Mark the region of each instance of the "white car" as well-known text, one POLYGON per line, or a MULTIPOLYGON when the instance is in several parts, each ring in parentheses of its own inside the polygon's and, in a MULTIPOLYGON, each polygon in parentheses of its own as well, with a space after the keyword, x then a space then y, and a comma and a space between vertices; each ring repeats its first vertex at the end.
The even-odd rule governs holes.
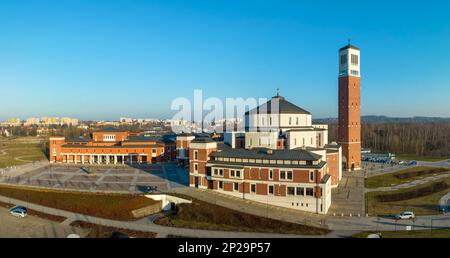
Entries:
POLYGON ((11 216, 12 215, 18 217, 19 217, 23 218, 27 216, 27 208, 26 208, 22 206, 17 206, 10 209, 11 216))
POLYGON ((395 216, 396 219, 413 219, 415 218, 415 214, 413 212, 409 211, 404 211, 406 212, 403 212, 395 216))

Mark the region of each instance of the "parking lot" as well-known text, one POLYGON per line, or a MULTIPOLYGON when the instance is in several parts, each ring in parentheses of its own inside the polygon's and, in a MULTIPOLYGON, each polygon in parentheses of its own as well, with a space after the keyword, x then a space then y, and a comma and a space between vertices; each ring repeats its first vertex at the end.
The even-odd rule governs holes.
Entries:
POLYGON ((24 218, 20 218, 12 216, 6 208, 0 207, 0 238, 10 237, 25 238, 64 238, 71 234, 77 234, 83 237, 83 236, 87 235, 88 231, 78 228, 73 227, 48 220, 39 218, 34 216, 28 216, 24 218))
POLYGON ((74 165, 52 165, 17 176, 0 179, 0 182, 20 185, 72 190, 119 192, 134 193, 143 191, 147 186, 156 187, 158 191, 163 192, 172 190, 170 189, 188 186, 188 170, 183 168, 178 167, 172 163, 166 164, 154 164, 137 167, 125 166, 112 166, 108 167, 100 166, 87 166, 83 167, 74 165))

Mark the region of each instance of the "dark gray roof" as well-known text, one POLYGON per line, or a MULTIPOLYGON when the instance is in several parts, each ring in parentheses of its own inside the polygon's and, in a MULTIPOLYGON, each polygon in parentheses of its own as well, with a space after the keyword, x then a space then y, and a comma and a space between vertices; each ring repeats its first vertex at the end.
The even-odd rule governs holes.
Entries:
POLYGON ((323 184, 324 184, 329 180, 331 176, 329 174, 325 174, 322 179, 321 182, 323 184))
POLYGON ((203 143, 214 142, 214 141, 211 137, 207 137, 203 136, 201 137, 197 137, 193 140, 190 142, 195 143, 203 143))
POLYGON ((290 128, 294 128, 289 130, 290 131, 294 131, 292 132, 301 131, 326 131, 327 129, 322 128, 318 128, 314 127, 310 126, 312 127, 288 127, 290 128))
POLYGON ((255 163, 233 162, 219 161, 213 160, 209 160, 208 162, 207 160, 207 165, 212 166, 216 165, 221 167, 230 168, 242 168, 246 166, 270 167, 280 168, 294 168, 313 169, 319 169, 323 167, 326 163, 327 162, 323 161, 316 165, 307 165, 285 164, 271 164, 255 163))
POLYGON ((240 149, 224 148, 210 154, 210 157, 223 157, 240 158, 257 159, 280 160, 294 160, 311 161, 315 161, 320 160, 321 156, 306 150, 284 150, 271 150, 272 154, 268 153, 269 149, 262 148, 244 149, 240 149))
POLYGON ((70 139, 66 139, 65 142, 89 142, 93 140, 90 138, 72 138, 70 139))
POLYGON ((261 112, 267 112, 267 114, 271 114, 272 112, 272 101, 278 100, 278 111, 274 110, 274 113, 287 114, 310 114, 310 112, 303 109, 297 106, 286 100, 285 99, 284 97, 280 96, 274 96, 276 97, 272 97, 272 99, 265 103, 259 106, 258 107, 246 112, 246 114, 257 111, 259 113, 261 109, 261 112))
POLYGON ((182 137, 187 136, 194 136, 194 134, 190 133, 185 133, 183 132, 177 135, 178 136, 184 136, 182 137))
POLYGON ((67 145, 62 145, 62 147, 69 148, 151 148, 162 147, 162 146, 155 144, 151 144, 133 145, 127 145, 123 146, 121 145, 103 146, 93 146, 89 145, 71 144, 65 144, 67 145))
POLYGON ((343 47, 338 51, 340 51, 351 48, 357 50, 361 50, 359 48, 353 45, 349 44, 348 45, 343 47))
POLYGON ((130 136, 124 141, 127 142, 160 142, 167 143, 174 142, 174 135, 170 135, 154 136, 145 136, 141 135, 139 136, 130 136))
POLYGON ((149 138, 151 137, 139 136, 130 136, 124 141, 127 142, 148 142, 153 141, 149 138))
POLYGON ((100 129, 97 131, 95 132, 125 132, 124 130, 120 130, 120 129, 113 127, 106 127, 102 129, 100 129))

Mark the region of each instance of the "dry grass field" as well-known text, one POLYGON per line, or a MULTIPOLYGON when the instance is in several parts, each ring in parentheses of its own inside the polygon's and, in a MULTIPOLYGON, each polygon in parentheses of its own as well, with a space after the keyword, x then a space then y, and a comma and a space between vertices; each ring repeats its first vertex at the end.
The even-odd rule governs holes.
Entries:
POLYGON ((393 186, 406 183, 427 177, 444 173, 449 173, 450 169, 446 168, 437 168, 418 166, 420 167, 415 167, 406 169, 393 173, 372 177, 367 178, 365 183, 367 188, 373 188, 393 186))
POLYGON ((299 234, 306 235, 323 235, 329 233, 330 230, 281 221, 257 216, 229 209, 224 207, 193 199, 191 204, 182 204, 178 206, 178 213, 169 215, 156 221, 156 224, 167 226, 200 229, 214 230, 233 231, 258 232, 271 233, 299 234))
POLYGON ((412 211, 417 215, 432 215, 440 213, 438 206, 438 203, 441 197, 450 192, 450 177, 439 181, 400 190, 387 192, 371 192, 367 193, 368 212, 370 216, 381 215, 390 215, 397 214, 403 211, 412 211))
POLYGON ((111 227, 103 226, 81 221, 76 221, 71 223, 71 226, 77 227, 90 230, 87 236, 87 238, 109 238, 114 234, 112 233, 118 232, 134 238, 155 238, 157 233, 131 230, 127 229, 111 227))
POLYGON ((0 168, 5 168, 5 167, 22 165, 28 163, 35 161, 45 160, 46 158, 45 154, 43 151, 43 143, 44 139, 35 137, 23 137, 14 139, 6 138, 0 138, 0 168))
POLYGON ((141 195, 121 194, 101 194, 95 193, 73 192, 50 190, 46 190, 26 187, 0 186, 0 195, 17 199, 45 206, 93 216, 117 220, 135 220, 132 211, 143 207, 157 204, 158 202, 141 195))

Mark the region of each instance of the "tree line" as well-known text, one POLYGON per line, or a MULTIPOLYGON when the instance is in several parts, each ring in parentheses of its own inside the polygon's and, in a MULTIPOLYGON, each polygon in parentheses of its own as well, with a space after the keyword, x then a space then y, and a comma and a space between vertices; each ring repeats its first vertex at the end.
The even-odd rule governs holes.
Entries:
MULTIPOLYGON (((407 154, 432 157, 450 157, 450 123, 363 123, 361 128, 362 148, 368 148, 375 152, 389 152, 397 154, 407 154)), ((337 141, 337 123, 329 124, 329 141, 337 141)))

